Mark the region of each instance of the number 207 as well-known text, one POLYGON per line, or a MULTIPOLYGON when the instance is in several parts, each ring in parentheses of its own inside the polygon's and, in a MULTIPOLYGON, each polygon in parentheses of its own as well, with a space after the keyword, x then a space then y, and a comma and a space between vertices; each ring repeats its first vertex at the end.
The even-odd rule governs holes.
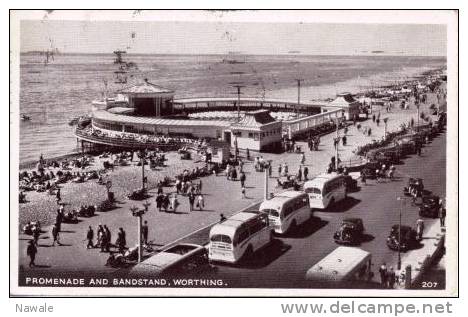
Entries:
POLYGON ((422 284, 422 288, 433 288, 437 287, 438 283, 437 282, 427 281, 423 281, 422 284))

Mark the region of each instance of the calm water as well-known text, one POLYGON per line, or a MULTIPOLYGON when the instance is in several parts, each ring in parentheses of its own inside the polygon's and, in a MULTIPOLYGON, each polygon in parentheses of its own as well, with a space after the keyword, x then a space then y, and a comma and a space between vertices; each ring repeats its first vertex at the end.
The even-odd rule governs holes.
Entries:
MULTIPOLYGON (((240 58, 246 63, 236 64, 222 63, 223 56, 217 55, 192 56, 182 55, 129 55, 125 59, 137 63, 139 69, 130 73, 129 84, 147 78, 153 83, 176 90, 176 98, 187 97, 234 96, 236 91, 230 87, 230 83, 240 81, 244 83, 243 96, 279 98, 290 100, 297 100, 297 91, 295 78, 304 78, 301 100, 308 101, 312 99, 332 97, 338 92, 347 91, 355 92, 375 85, 393 83, 425 70, 445 65, 445 58, 375 56, 371 57, 327 56, 247 56, 240 58)), ((123 86, 114 83, 114 73, 116 66, 113 62, 113 55, 59 55, 48 66, 43 65, 43 56, 24 54, 20 60, 20 112, 31 116, 31 121, 20 122, 20 163, 37 159, 42 152, 45 158, 67 154, 76 150, 76 140, 73 135, 73 128, 68 125, 68 121, 73 117, 89 113, 91 100, 101 97, 105 89, 105 81, 110 94, 123 86)))

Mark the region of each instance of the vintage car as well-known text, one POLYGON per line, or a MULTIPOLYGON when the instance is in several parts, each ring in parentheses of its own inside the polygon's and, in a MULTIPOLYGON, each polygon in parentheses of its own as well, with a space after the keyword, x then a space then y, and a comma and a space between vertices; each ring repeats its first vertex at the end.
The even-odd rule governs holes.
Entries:
POLYGON ((348 244, 352 245, 359 244, 362 240, 362 236, 364 231, 364 227, 362 219, 358 218, 344 218, 338 230, 334 234, 334 239, 336 243, 341 244, 348 244))
POLYGON ((412 135, 405 135, 396 139, 395 142, 400 148, 401 149, 402 155, 406 155, 415 154, 416 152, 416 142, 413 137, 412 135))
POLYGON ((148 197, 147 194, 146 189, 137 189, 139 190, 134 190, 131 194, 127 195, 127 198, 131 200, 142 200, 148 197))
POLYGON ((277 179, 277 187, 282 187, 280 188, 286 189, 291 187, 295 187, 297 185, 296 178, 293 176, 283 176, 277 179))
POLYGON ((381 166, 381 164, 377 162, 368 162, 362 170, 362 174, 364 174, 367 179, 375 179, 376 177, 376 170, 380 170, 381 166))
POLYGON ((383 149, 376 155, 376 159, 377 161, 387 165, 398 164, 399 164, 401 155, 402 155, 400 148, 397 146, 389 148, 383 149))
POLYGON ((401 227, 397 224, 392 226, 391 231, 387 239, 386 243, 389 249, 396 251, 401 250, 399 251, 405 252, 415 247, 418 243, 416 237, 416 231, 409 226, 402 225, 401 227))
POLYGON ((423 217, 437 218, 439 213, 440 206, 439 201, 439 197, 435 195, 427 195, 422 197, 422 203, 420 207, 419 208, 419 215, 423 217))
POLYGON ((413 191, 415 189, 422 194, 422 192, 424 189, 424 187, 422 179, 420 178, 414 179, 416 178, 409 178, 408 183, 408 185, 403 188, 403 193, 408 196, 410 196, 413 191))

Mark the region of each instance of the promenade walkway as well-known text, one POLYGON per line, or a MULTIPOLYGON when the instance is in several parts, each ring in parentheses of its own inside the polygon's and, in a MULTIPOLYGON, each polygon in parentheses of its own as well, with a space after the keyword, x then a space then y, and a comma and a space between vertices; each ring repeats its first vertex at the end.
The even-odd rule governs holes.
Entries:
MULTIPOLYGON (((264 190, 264 174, 255 172, 252 162, 247 162, 244 167, 247 176, 246 187, 246 199, 242 198, 240 182, 236 181, 228 181, 225 176, 211 176, 202 178, 205 201, 205 210, 189 212, 188 198, 178 195, 180 205, 176 213, 156 212, 154 197, 148 200, 151 204, 149 211, 144 217, 149 226, 149 239, 154 247, 161 247, 198 229, 218 221, 221 213, 228 216, 240 210, 263 200, 264 190)), ((97 213, 95 217, 89 218, 82 218, 78 224, 62 224, 61 242, 63 246, 50 247, 52 241, 49 227, 43 228, 48 232, 41 235, 36 262, 41 268, 28 268, 29 259, 25 256, 26 245, 31 236, 21 234, 19 243, 20 265, 23 270, 73 270, 88 271, 113 270, 104 266, 108 253, 100 253, 98 249, 86 249, 85 237, 88 226, 92 226, 96 233, 97 224, 106 224, 112 232, 112 242, 116 240, 118 227, 123 227, 127 233, 127 246, 134 246, 137 242, 137 219, 131 215, 130 207, 134 205, 141 207, 141 202, 124 200, 117 209, 104 213, 97 213)), ((339 156, 342 161, 346 161, 357 158, 353 152, 357 147, 381 138, 384 133, 384 125, 381 119, 388 117, 388 132, 398 129, 403 122, 408 122, 412 116, 416 122, 416 109, 412 104, 409 110, 393 109, 392 113, 386 113, 384 108, 380 115, 381 122, 379 127, 370 119, 361 123, 362 127, 369 126, 372 130, 371 136, 364 135, 354 126, 350 126, 347 136, 348 140, 348 145, 339 147, 339 156)), ((322 137, 319 151, 310 152, 305 142, 298 142, 305 151, 306 159, 305 165, 309 167, 309 177, 324 172, 331 158, 335 153, 333 145, 334 132, 322 137)), ((270 192, 279 191, 275 188, 278 164, 287 162, 290 173, 296 173, 300 166, 301 155, 296 153, 285 153, 281 154, 262 154, 263 158, 273 161, 273 177, 269 179, 270 192)), ((428 107, 433 102, 434 96, 430 96, 428 103, 421 106, 420 111, 429 114, 428 107)), ((165 188, 165 192, 171 192, 175 189, 165 188)), ((251 152, 251 157, 256 157, 255 153, 251 152)), ((342 130, 339 135, 344 135, 342 130)), ((149 192, 154 195, 154 190, 149 192)))

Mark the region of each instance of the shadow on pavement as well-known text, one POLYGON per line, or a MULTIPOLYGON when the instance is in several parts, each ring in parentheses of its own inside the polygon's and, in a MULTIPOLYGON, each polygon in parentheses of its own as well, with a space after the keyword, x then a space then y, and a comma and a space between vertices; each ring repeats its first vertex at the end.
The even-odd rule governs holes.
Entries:
POLYGON ((373 235, 365 233, 364 235, 363 233, 361 240, 361 244, 364 243, 370 242, 371 241, 375 239, 375 237, 373 235))
POLYGON ((339 212, 345 212, 352 208, 361 202, 361 200, 355 198, 350 196, 347 196, 347 198, 341 201, 330 206, 325 210, 323 211, 336 213, 339 212))
POLYGON ((314 216, 306 222, 301 225, 297 227, 295 231, 288 234, 284 235, 285 238, 291 238, 295 239, 304 238, 308 237, 328 224, 328 221, 326 221, 318 217, 314 216))
POLYGON ((252 257, 241 261, 237 266, 242 268, 259 269, 265 267, 284 254, 291 248, 291 246, 278 239, 274 239, 269 245, 262 249, 257 251, 252 257))

